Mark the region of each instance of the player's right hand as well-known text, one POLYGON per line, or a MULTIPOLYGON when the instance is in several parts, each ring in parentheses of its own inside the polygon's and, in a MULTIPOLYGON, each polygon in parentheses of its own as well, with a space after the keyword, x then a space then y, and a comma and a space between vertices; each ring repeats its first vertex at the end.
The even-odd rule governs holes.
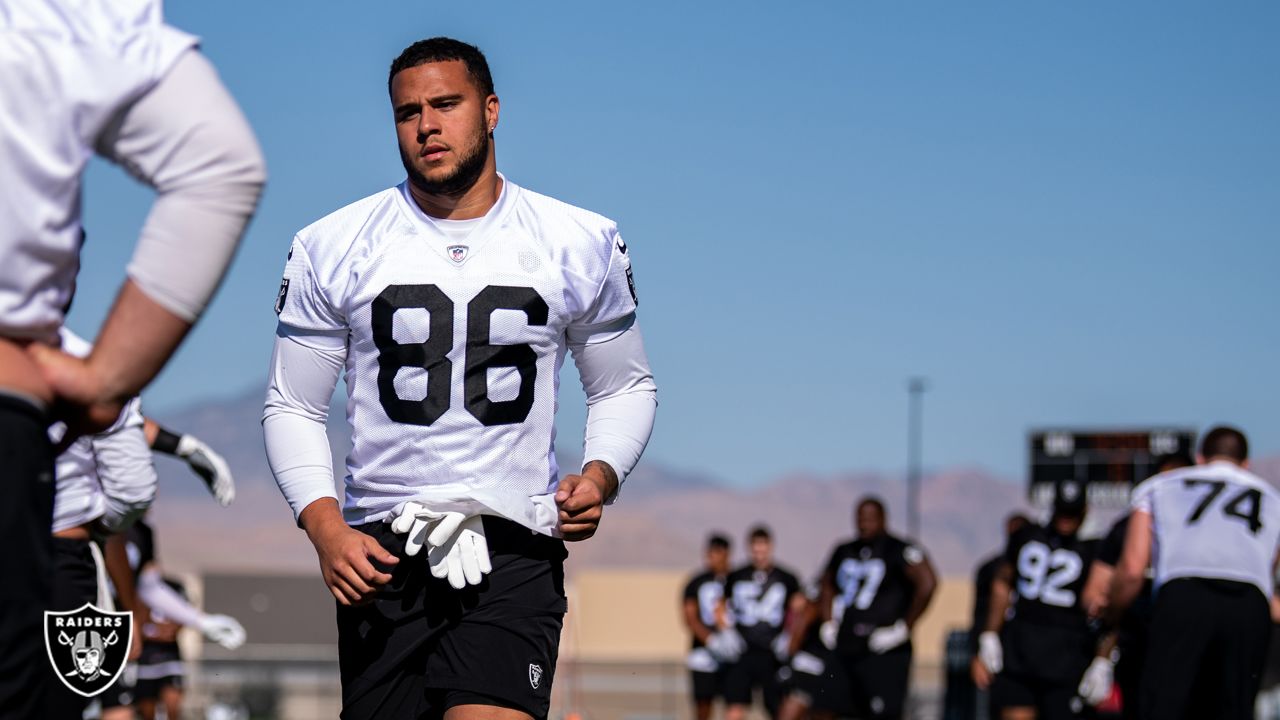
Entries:
POLYGON ((993 676, 979 657, 974 657, 971 661, 970 667, 971 677, 976 687, 980 690, 987 690, 990 686, 993 680, 993 676))
POLYGON ((230 616, 218 614, 211 614, 203 617, 200 622, 199 629, 208 639, 219 644, 227 649, 233 650, 241 646, 247 637, 242 625, 230 616))
POLYGON ((308 533, 316 549, 324 581, 340 605, 348 606, 365 604, 371 601, 379 588, 391 581, 391 575, 376 568, 370 560, 375 560, 384 565, 395 566, 400 560, 380 545, 373 537, 354 529, 339 519, 327 523, 313 531, 309 526, 308 533))
POLYGON ((998 634, 993 631, 985 631, 978 637, 978 656, 985 667, 992 675, 999 674, 1003 667, 1003 648, 998 634))
POLYGON ((745 641, 735 629, 730 628, 714 632, 708 639, 706 645, 709 651, 720 661, 731 663, 737 661, 746 648, 745 641))
POLYGON ((59 451, 66 448, 78 437, 103 431, 113 425, 124 407, 124 401, 109 398, 103 381, 94 372, 86 360, 72 356, 58 349, 38 343, 31 343, 26 350, 39 367, 44 380, 54 393, 53 418, 66 424, 67 430, 58 446, 59 451))

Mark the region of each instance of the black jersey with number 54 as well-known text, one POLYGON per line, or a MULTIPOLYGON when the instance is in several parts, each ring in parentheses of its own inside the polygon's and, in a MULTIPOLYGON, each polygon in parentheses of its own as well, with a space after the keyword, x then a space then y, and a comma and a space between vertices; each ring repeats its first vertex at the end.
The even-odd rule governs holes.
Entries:
POLYGON ((1081 628, 1085 627, 1086 615, 1080 603, 1080 595, 1091 564, 1097 552, 1097 540, 1083 540, 1075 535, 1062 535, 1050 527, 1033 525, 1022 529, 1011 537, 1006 550, 1006 559, 1013 571, 1013 588, 1017 598, 1014 607, 1014 617, 1019 621, 1081 628))
POLYGON ((906 574, 907 568, 925 561, 924 552, 918 547, 888 534, 868 540, 860 539, 837 546, 827 564, 826 571, 836 590, 832 617, 840 617, 840 638, 865 637, 876 627, 891 625, 906 615, 914 593, 914 585, 906 574))
POLYGON ((758 649, 769 649, 773 641, 782 631, 791 596, 800 590, 799 582, 794 574, 784 569, 776 567, 763 571, 748 565, 730 573, 726 579, 724 593, 736 627, 748 645, 758 649))

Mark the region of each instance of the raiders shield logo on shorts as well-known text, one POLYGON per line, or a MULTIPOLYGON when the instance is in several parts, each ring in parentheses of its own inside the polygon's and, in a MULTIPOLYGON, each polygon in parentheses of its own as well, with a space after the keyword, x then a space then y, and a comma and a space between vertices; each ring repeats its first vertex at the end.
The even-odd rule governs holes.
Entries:
POLYGON ((133 634, 132 614, 128 612, 106 612, 91 604, 85 604, 76 610, 63 612, 44 611, 44 633, 47 652, 54 671, 65 685, 73 691, 85 697, 93 697, 103 692, 117 680, 125 666, 133 634))
POLYGON ((535 690, 539 688, 543 672, 541 666, 537 664, 531 663, 529 665, 529 680, 532 687, 535 690))

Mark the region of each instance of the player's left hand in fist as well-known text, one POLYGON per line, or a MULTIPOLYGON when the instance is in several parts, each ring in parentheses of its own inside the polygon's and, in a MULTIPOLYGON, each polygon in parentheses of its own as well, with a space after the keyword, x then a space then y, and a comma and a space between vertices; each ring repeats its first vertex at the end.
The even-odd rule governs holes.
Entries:
POLYGON ((904 620, 899 620, 891 626, 879 627, 872 631, 868 638, 868 647, 872 653, 881 654, 902 645, 910 640, 910 630, 904 620))
POLYGON ((1079 695, 1090 705, 1099 705, 1111 696, 1114 674, 1114 664, 1109 658, 1096 656, 1082 677, 1078 690, 1079 695))
POLYGON ((605 502, 618 491, 618 477, 607 463, 591 460, 584 468, 581 475, 569 475, 562 479, 555 495, 555 501, 559 510, 559 526, 564 539, 568 541, 580 541, 590 538, 597 531, 605 502))
POLYGON ((202 478, 218 503, 224 507, 229 506, 235 497, 234 481, 227 463, 222 457, 193 435, 183 434, 179 440, 175 454, 187 462, 193 471, 202 478))

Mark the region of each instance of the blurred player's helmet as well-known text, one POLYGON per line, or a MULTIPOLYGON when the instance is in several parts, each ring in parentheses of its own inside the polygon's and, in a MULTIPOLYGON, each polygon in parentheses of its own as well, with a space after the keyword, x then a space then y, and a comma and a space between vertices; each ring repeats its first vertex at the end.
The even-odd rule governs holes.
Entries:
POLYGON ((1053 503, 1053 512, 1055 516, 1082 517, 1086 511, 1086 493, 1083 483, 1076 480, 1064 480, 1056 484, 1053 503))

